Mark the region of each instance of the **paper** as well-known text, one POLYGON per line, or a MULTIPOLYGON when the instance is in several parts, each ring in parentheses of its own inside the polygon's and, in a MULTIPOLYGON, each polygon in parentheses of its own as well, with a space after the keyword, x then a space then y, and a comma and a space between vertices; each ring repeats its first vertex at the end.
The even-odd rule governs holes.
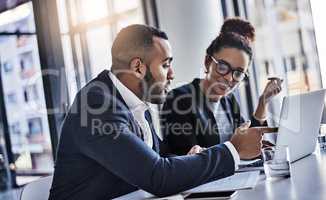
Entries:
POLYGON ((208 183, 202 185, 186 191, 182 193, 190 193, 211 192, 228 191, 237 190, 250 189, 255 187, 259 178, 259 171, 249 171, 251 172, 247 172, 237 173, 232 176, 208 183))
POLYGON ((184 200, 184 197, 182 195, 178 194, 179 195, 175 195, 159 198, 154 198, 156 197, 145 199, 148 200, 184 200))
POLYGON ((147 200, 184 200, 184 199, 183 195, 179 194, 174 195, 161 198, 156 197, 153 195, 145 191, 141 190, 137 190, 137 191, 119 197, 112 200, 131 200, 129 199, 138 200, 142 199, 147 200))
MULTIPOLYGON (((252 172, 248 172, 236 173, 235 175, 228 177, 215 181, 201 185, 192 189, 181 193, 183 194, 193 193, 208 192, 213 192, 224 191, 237 190, 250 189, 255 187, 258 181, 259 177, 259 171, 250 171, 252 172)), ((155 200, 164 199, 179 200, 183 199, 183 196, 179 194, 180 195, 174 195, 169 197, 161 198, 156 198, 151 194, 142 190, 138 190, 138 191, 133 192, 115 199, 115 200, 144 199, 157 199, 155 200)))
POLYGON ((145 191, 141 190, 137 190, 137 191, 124 195, 114 199, 112 200, 129 200, 131 199, 135 200, 140 199, 144 199, 153 197, 153 195, 145 191))

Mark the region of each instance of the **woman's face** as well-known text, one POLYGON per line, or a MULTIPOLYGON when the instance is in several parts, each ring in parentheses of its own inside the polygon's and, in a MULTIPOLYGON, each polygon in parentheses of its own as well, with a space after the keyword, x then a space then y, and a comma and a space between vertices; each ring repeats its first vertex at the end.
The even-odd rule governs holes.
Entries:
POLYGON ((224 76, 218 73, 219 66, 214 61, 214 60, 221 64, 224 71, 228 69, 227 66, 229 66, 232 70, 236 70, 236 73, 241 72, 246 72, 248 68, 249 62, 250 62, 249 57, 245 51, 234 48, 225 48, 217 52, 210 56, 214 57, 206 56, 205 62, 205 66, 207 70, 207 73, 205 78, 206 86, 206 95, 209 95, 209 99, 218 99, 219 97, 227 95, 229 93, 238 85, 239 81, 234 80, 233 72, 231 71, 224 76))

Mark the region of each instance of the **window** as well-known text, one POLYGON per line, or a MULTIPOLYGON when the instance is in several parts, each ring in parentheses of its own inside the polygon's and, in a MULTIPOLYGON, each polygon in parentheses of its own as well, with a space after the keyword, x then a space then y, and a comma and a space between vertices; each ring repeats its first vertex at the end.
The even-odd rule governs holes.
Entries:
POLYGON ((10 141, 11 145, 8 145, 10 150, 9 154, 14 158, 13 162, 18 175, 16 181, 19 185, 27 182, 24 181, 33 179, 26 179, 26 175, 35 175, 41 173, 53 173, 53 161, 47 115, 42 77, 39 75, 41 71, 38 50, 38 45, 35 30, 35 25, 32 1, 30 1, 6 12, 0 13, 0 32, 6 32, 10 34, 0 36, 0 51, 1 59, 5 61, 2 64, 3 71, 10 71, 10 73, 3 73, 1 85, 5 96, 6 117, 8 122, 10 141), (5 19, 7 23, 3 23, 5 19), (12 104, 16 106, 9 106, 12 104))
POLYGON ((100 72, 105 69, 110 69, 111 65, 111 58, 110 49, 115 36, 121 28, 133 23, 144 23, 144 18, 141 0, 57 0, 60 26, 62 37, 62 43, 64 50, 64 55, 70 100, 74 97, 77 91, 88 81, 96 76, 100 72))
POLYGON ((282 57, 283 67, 284 67, 284 71, 287 71, 288 67, 287 65, 287 61, 286 57, 282 57))
POLYGON ((265 60, 264 63, 266 75, 269 75, 270 73, 270 65, 268 60, 265 60))
POLYGON ((15 122, 11 125, 10 126, 10 130, 12 134, 16 134, 17 135, 21 134, 21 131, 20 122, 15 122))
POLYGON ((17 96, 15 92, 11 92, 13 93, 8 93, 7 96, 7 100, 8 104, 14 105, 17 104, 17 96))
POLYGON ((25 87, 24 90, 24 99, 26 103, 33 101, 37 101, 39 98, 39 90, 37 89, 37 85, 33 84, 35 85, 30 85, 25 87))
POLYGON ((75 1, 76 5, 76 9, 78 6, 78 11, 80 11, 79 20, 80 21, 87 22, 91 22, 108 16, 109 12, 108 7, 110 2, 106 0, 77 0, 75 1))
POLYGON ((43 130, 42 122, 41 118, 31 118, 33 119, 29 119, 27 120, 28 126, 28 130, 29 130, 28 134, 31 135, 35 135, 42 134, 43 130))
POLYGON ((25 71, 25 67, 26 69, 25 64, 24 60, 20 60, 20 65, 21 71, 25 71))
POLYGON ((3 63, 4 72, 6 72, 7 73, 12 71, 13 69, 13 64, 9 61, 7 61, 3 63))
POLYGON ((289 68, 293 71, 297 70, 296 69, 296 60, 294 56, 290 56, 290 58, 291 68, 289 68))
MULTIPOLYGON (((256 40, 254 46, 255 54, 254 60, 263 60, 272 59, 274 65, 269 65, 270 71, 275 73, 256 74, 258 85, 258 89, 257 93, 261 92, 266 83, 267 76, 280 76, 285 79, 288 85, 284 85, 285 94, 293 94, 305 92, 321 88, 320 69, 316 49, 316 45, 314 33, 314 29, 310 7, 310 0, 304 0, 264 1, 258 0, 248 1, 248 19, 252 22, 256 29, 256 40)), ((261 66, 257 65, 256 67, 267 67, 261 66)), ((259 70, 254 71, 259 72, 259 70)))
POLYGON ((28 94, 27 90, 24 90, 24 101, 27 103, 29 100, 28 94))
POLYGON ((28 52, 20 54, 20 58, 21 68, 22 71, 29 69, 33 67, 33 59, 32 52, 28 52))
MULTIPOLYGON (((234 14, 223 11, 225 17, 239 16, 242 18, 246 18, 254 25, 256 32, 256 40, 253 45, 254 54, 252 65, 249 69, 252 78, 249 79, 249 84, 246 85, 246 91, 243 99, 247 99, 249 112, 243 114, 247 115, 253 112, 257 103, 258 96, 261 94, 267 82, 267 78, 275 76, 283 78, 283 92, 275 98, 269 107, 269 111, 277 115, 274 111, 281 110, 277 107, 281 105, 282 96, 302 93, 319 89, 322 85, 321 78, 325 73, 320 74, 323 68, 320 68, 319 60, 316 48, 315 30, 311 10, 310 0, 284 0, 280 1, 272 0, 245 0, 241 1, 223 1, 226 7, 234 7, 234 14), (239 8, 239 12, 235 12, 239 8)), ((278 125, 271 122, 270 125, 278 125)), ((244 101, 243 105, 247 104, 244 101)))
MULTIPOLYGON (((36 71, 34 67, 34 61, 33 52, 29 51, 30 52, 25 52, 21 54, 17 55, 19 56, 20 67, 21 71, 21 77, 25 79, 32 78, 36 71)), ((21 46, 19 47, 23 48, 25 47, 21 46)))

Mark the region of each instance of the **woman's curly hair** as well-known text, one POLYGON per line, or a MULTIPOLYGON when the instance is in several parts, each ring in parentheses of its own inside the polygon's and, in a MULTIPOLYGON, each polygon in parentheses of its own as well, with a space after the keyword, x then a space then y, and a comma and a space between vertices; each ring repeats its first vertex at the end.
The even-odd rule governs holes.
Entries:
POLYGON ((245 20, 238 18, 232 18, 225 20, 225 21, 223 25, 222 25, 220 33, 211 43, 207 49, 206 52, 208 55, 212 55, 217 52, 218 52, 224 48, 236 48, 245 51, 251 60, 252 58, 252 49, 251 44, 255 39, 255 30, 251 23, 245 20))

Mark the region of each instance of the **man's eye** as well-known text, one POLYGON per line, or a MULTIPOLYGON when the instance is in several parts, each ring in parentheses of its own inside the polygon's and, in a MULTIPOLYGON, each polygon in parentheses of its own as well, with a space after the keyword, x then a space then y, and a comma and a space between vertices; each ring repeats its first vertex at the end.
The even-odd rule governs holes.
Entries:
POLYGON ((164 69, 165 68, 169 68, 170 67, 170 63, 166 63, 162 65, 164 69))

